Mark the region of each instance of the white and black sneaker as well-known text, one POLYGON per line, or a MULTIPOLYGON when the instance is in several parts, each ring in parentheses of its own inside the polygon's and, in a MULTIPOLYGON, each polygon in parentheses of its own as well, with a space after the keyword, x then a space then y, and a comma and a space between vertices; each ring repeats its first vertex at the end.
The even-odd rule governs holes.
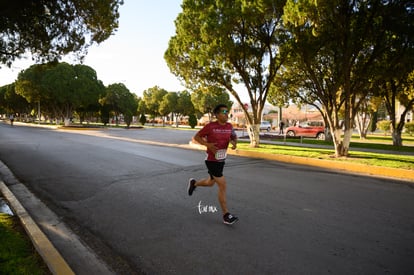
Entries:
POLYGON ((194 178, 190 178, 189 180, 188 187, 188 195, 191 196, 196 188, 196 185, 195 187, 196 180, 194 178))
POLYGON ((227 213, 223 215, 223 222, 226 224, 231 225, 238 221, 238 217, 235 216, 229 213, 227 213))

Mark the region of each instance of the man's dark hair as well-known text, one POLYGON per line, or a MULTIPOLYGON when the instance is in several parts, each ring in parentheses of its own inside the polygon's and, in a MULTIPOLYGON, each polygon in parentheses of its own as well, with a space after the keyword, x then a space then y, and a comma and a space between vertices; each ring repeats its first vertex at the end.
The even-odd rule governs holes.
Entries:
POLYGON ((218 114, 219 113, 221 108, 226 108, 228 109, 227 105, 223 104, 221 104, 217 105, 213 110, 213 113, 216 114, 218 114))

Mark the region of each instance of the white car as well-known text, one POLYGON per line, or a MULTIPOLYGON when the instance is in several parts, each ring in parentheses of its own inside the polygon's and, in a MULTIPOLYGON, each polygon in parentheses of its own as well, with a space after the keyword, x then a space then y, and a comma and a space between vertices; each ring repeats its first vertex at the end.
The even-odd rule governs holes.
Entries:
POLYGON ((265 130, 268 132, 271 130, 272 126, 270 123, 271 122, 266 121, 262 121, 259 128, 260 131, 265 130))

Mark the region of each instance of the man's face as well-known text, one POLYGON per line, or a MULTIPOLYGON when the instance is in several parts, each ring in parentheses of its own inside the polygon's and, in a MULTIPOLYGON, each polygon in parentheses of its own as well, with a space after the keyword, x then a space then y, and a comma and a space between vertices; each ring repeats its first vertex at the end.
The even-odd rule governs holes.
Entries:
POLYGON ((221 122, 227 122, 229 113, 229 110, 226 108, 221 108, 218 113, 217 116, 218 121, 221 122))

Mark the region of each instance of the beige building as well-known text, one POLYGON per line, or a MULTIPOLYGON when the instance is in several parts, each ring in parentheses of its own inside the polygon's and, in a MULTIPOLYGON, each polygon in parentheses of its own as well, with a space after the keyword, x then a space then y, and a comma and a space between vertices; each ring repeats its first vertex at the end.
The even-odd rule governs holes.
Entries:
MULTIPOLYGON (((319 111, 315 108, 309 105, 299 109, 296 105, 292 105, 286 108, 282 108, 282 120, 285 124, 285 126, 292 125, 297 122, 301 122, 311 120, 313 121, 318 120, 323 120, 321 115, 319 111)), ((247 108, 248 111, 251 112, 251 108, 248 103, 241 107, 240 104, 235 103, 232 108, 231 112, 231 117, 230 121, 235 125, 240 126, 240 127, 246 125, 246 120, 243 112, 243 108, 247 108)), ((279 123, 279 108, 269 104, 266 104, 264 108, 263 113, 262 119, 270 122, 273 128, 278 127, 279 123)))

